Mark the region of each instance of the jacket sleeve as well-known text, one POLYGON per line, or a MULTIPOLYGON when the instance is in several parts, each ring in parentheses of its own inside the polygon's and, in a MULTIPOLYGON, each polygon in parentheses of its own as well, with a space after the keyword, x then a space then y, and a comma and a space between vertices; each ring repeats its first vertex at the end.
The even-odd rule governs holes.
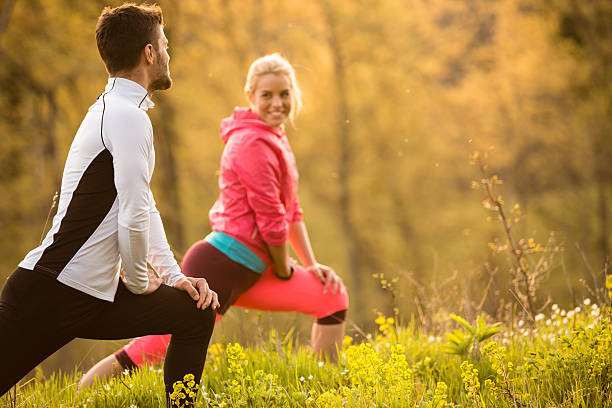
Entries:
POLYGON ((172 286, 181 279, 185 277, 180 268, 172 252, 168 243, 160 214, 156 207, 155 201, 151 192, 150 197, 151 206, 150 210, 149 247, 147 257, 147 261, 164 280, 166 285, 172 286))
POLYGON ((303 221, 303 211, 300 204, 299 199, 297 196, 293 204, 293 214, 291 222, 293 223, 295 222, 299 222, 303 221))
POLYGON ((103 139, 113 157, 114 179, 118 201, 118 236, 119 250, 123 266, 125 286, 133 293, 140 294, 148 288, 148 279, 146 255, 148 251, 150 219, 149 211, 150 207, 150 184, 149 157, 152 153, 152 127, 145 114, 140 116, 139 112, 126 110, 105 117, 103 139))
POLYGON ((272 147, 263 139, 258 138, 235 145, 235 152, 231 155, 233 169, 246 190, 247 200, 255 215, 256 224, 263 240, 268 244, 277 246, 287 242, 289 228, 286 218, 286 210, 281 200, 281 188, 280 184, 282 175, 280 165, 280 161, 272 147))

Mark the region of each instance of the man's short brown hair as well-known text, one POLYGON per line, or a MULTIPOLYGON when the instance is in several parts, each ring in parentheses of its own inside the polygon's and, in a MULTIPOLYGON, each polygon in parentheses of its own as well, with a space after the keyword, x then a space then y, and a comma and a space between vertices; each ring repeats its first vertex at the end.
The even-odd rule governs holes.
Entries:
POLYGON ((152 44, 157 51, 158 27, 163 25, 163 17, 161 8, 156 5, 126 3, 116 8, 105 7, 98 20, 96 28, 96 39, 99 52, 110 75, 112 75, 124 70, 130 70, 138 65, 140 53, 147 44, 152 44))

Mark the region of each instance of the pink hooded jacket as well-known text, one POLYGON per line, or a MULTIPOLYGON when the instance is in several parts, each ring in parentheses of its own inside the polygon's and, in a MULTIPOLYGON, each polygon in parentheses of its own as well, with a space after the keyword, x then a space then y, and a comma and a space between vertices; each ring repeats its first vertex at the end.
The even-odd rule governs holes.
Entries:
POLYGON ((281 245, 287 241, 290 224, 302 220, 302 212, 297 195, 298 173, 295 159, 284 131, 267 125, 254 113, 248 108, 235 108, 233 115, 221 121, 220 134, 225 146, 221 159, 219 182, 220 194, 209 214, 212 229, 228 234, 243 243, 259 256, 267 266, 272 263, 265 243, 276 246, 281 245))

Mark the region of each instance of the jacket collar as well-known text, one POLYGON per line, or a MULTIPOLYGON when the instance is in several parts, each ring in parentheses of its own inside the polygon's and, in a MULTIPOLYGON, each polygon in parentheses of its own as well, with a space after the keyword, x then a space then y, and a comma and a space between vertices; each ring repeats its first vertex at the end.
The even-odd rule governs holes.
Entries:
POLYGON ((248 128, 258 128, 273 134, 279 138, 285 137, 285 132, 283 128, 272 127, 262 121, 260 117, 249 108, 235 107, 233 115, 221 121, 220 134, 223 141, 226 142, 232 132, 239 129, 248 128))
POLYGON ((132 102, 140 108, 145 111, 155 106, 149 97, 147 90, 137 83, 128 79, 119 77, 112 77, 114 78, 109 78, 104 92, 106 93, 112 90, 132 102))

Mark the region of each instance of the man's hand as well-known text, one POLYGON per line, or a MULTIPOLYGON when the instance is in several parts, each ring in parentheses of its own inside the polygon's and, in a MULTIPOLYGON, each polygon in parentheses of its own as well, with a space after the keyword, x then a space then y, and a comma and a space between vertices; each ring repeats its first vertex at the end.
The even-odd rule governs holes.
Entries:
POLYGON ((149 268, 147 272, 148 272, 148 277, 149 281, 147 289, 141 294, 143 295, 147 295, 152 293, 156 291, 160 286, 163 282, 163 280, 160 276, 159 278, 153 269, 149 268))
POLYGON ((210 289, 205 279, 201 278, 185 277, 174 284, 174 287, 187 292, 192 299, 197 302, 197 308, 204 310, 210 305, 212 310, 216 310, 220 306, 216 292, 210 289))

